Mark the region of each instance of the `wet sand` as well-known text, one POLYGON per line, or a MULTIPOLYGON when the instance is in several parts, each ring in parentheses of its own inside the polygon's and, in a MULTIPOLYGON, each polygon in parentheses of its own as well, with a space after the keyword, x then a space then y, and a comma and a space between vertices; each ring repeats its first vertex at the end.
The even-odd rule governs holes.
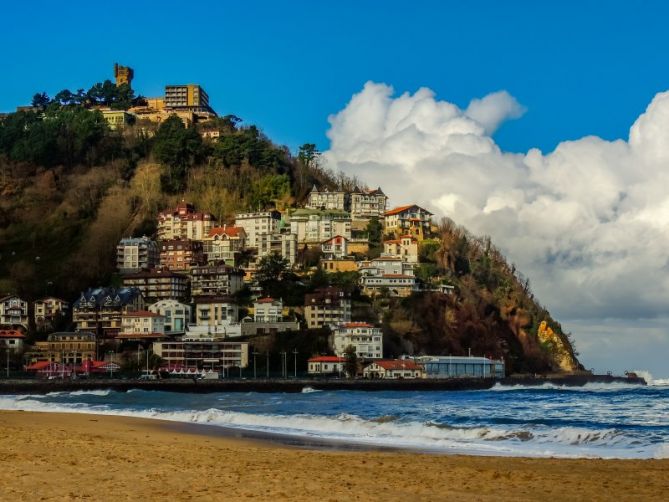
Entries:
POLYGON ((75 414, 0 412, 0 500, 239 500, 243 499, 312 501, 371 500, 505 500, 512 501, 535 500, 666 500, 669 487, 669 460, 575 460, 435 455, 398 451, 357 451, 332 449, 317 443, 300 447, 252 437, 239 438, 211 432, 209 427, 179 427, 173 423, 132 418, 75 414))

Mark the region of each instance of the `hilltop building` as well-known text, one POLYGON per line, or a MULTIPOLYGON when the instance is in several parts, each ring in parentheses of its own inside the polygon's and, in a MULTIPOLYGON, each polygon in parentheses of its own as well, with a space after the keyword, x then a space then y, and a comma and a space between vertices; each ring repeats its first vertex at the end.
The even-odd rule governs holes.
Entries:
POLYGON ((134 77, 134 70, 127 66, 123 66, 116 63, 114 65, 114 71, 115 83, 117 87, 126 84, 131 88, 132 81, 134 77))
POLYGON ((201 86, 197 84, 188 84, 184 85, 167 85, 165 89, 164 106, 167 111, 185 111, 197 114, 203 118, 215 117, 216 115, 209 103, 209 96, 201 86))
POLYGON ((384 218, 384 214, 386 210, 387 197, 380 188, 372 190, 367 190, 355 189, 351 196, 351 219, 358 220, 367 221, 374 218, 381 220, 384 218))
POLYGON ((144 270, 151 269, 158 265, 159 259, 159 252, 156 242, 145 236, 140 238, 126 238, 122 239, 117 246, 117 270, 122 274, 135 273, 144 270))
POLYGON ((281 213, 277 211, 273 210, 272 211, 241 213, 235 214, 235 226, 242 227, 246 234, 246 246, 253 248, 258 248, 258 236, 261 234, 272 234, 278 231, 281 218, 281 213))
POLYGON ((314 185, 309 195, 305 207, 309 209, 321 210, 350 211, 350 203, 351 199, 350 194, 344 191, 334 191, 330 192, 327 188, 321 191, 314 185))
POLYGON ((385 234, 406 235, 413 235, 416 239, 420 241, 424 240, 426 236, 430 235, 432 222, 431 221, 433 214, 421 207, 414 204, 414 205, 401 206, 385 212, 384 227, 385 234))
POLYGON ((159 240, 187 239, 200 241, 206 238, 209 234, 214 224, 215 219, 211 214, 203 212, 197 212, 193 205, 182 200, 174 210, 161 212, 158 217, 158 227, 157 232, 159 240))
POLYGON ((203 241, 203 250, 207 257, 208 264, 217 264, 223 261, 226 265, 237 266, 238 258, 245 246, 246 240, 246 231, 241 227, 224 225, 224 226, 211 228, 208 235, 203 241))
POLYGON ((389 256, 398 257, 407 262, 417 264, 419 260, 418 259, 419 251, 418 240, 412 235, 404 235, 396 239, 388 240, 384 241, 384 255, 389 256))
POLYGON ((328 211, 323 211, 308 209, 299 209, 290 214, 290 232, 296 235, 298 244, 306 244, 310 246, 320 246, 322 242, 326 241, 334 237, 339 236, 349 239, 351 238, 351 216, 346 212, 330 210, 328 211))

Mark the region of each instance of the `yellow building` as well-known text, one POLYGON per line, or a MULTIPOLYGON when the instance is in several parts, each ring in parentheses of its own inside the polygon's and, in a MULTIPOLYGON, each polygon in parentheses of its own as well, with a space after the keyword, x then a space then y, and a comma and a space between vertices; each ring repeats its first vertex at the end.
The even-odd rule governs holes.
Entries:
POLYGON ((114 72, 115 82, 117 87, 126 84, 131 88, 131 83, 134 76, 134 72, 132 68, 114 63, 114 72))
POLYGON ((329 273, 357 271, 358 267, 355 259, 351 258, 343 258, 339 259, 321 259, 320 261, 321 267, 324 271, 329 273))
POLYGON ((101 110, 102 115, 109 126, 109 128, 113 130, 122 129, 126 126, 134 123, 135 115, 130 113, 123 110, 101 110))
POLYGON ((90 360, 95 360, 96 352, 96 342, 95 335, 90 332, 57 332, 49 335, 47 341, 39 341, 35 343, 34 350, 30 352, 29 356, 33 362, 44 361, 72 364, 80 364, 85 361, 90 360))

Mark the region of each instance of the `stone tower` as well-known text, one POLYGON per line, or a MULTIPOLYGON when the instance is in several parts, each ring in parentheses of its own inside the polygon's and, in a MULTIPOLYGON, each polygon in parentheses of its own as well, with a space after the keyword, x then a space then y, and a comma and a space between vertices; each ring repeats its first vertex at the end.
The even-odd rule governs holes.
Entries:
POLYGON ((123 84, 128 84, 129 87, 131 87, 131 83, 134 76, 134 72, 132 68, 126 66, 122 66, 115 62, 114 66, 114 70, 115 82, 117 87, 123 84))

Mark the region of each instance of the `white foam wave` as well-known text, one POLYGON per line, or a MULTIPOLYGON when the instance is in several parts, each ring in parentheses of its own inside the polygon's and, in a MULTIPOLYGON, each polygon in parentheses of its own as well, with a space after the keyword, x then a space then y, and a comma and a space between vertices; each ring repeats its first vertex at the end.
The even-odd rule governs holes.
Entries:
POLYGON ((106 405, 83 405, 79 403, 47 403, 33 399, 16 399, 10 396, 0 396, 0 409, 48 412, 61 412, 129 416, 209 425, 263 432, 372 445, 387 446, 445 452, 487 455, 522 456, 596 457, 607 458, 647 458, 667 453, 666 449, 659 453, 656 445, 642 447, 633 445, 629 437, 614 429, 596 430, 573 427, 548 428, 542 427, 512 429, 501 427, 454 427, 431 423, 405 422, 394 420, 365 420, 355 415, 343 414, 336 416, 257 414, 228 411, 212 408, 201 411, 167 411, 156 409, 137 410, 129 409, 113 409, 106 405))
POLYGON ((669 378, 659 379, 655 379, 650 372, 643 370, 635 370, 634 372, 640 377, 644 378, 648 386, 659 387, 665 387, 669 386, 669 378))
POLYGON ((609 392, 619 390, 632 390, 644 387, 638 384, 619 382, 606 383, 600 382, 589 382, 581 386, 562 385, 549 382, 545 382, 539 385, 532 385, 514 384, 510 385, 498 383, 488 390, 495 391, 507 391, 530 390, 556 390, 576 392, 599 392, 609 392))
POLYGON ((321 390, 312 388, 313 387, 307 386, 300 391, 303 393, 308 393, 321 392, 321 390))

